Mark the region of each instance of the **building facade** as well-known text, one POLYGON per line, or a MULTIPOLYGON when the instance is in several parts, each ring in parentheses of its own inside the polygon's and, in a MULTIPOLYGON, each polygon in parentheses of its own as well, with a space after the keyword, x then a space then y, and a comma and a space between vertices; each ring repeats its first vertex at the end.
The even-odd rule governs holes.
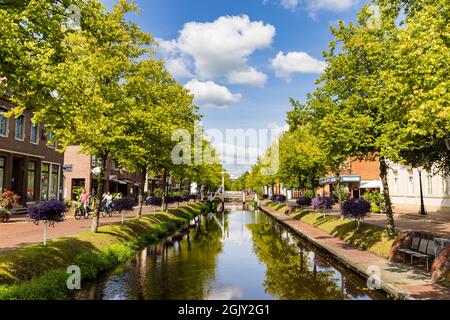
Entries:
POLYGON ((57 146, 56 143, 50 146, 48 144, 52 137, 52 133, 46 131, 44 124, 40 124, 34 125, 31 120, 33 115, 28 109, 20 116, 16 118, 13 117, 7 118, 1 114, 11 109, 14 106, 6 100, 0 99, 0 190, 5 190, 12 191, 20 196, 20 204, 24 206, 42 201, 57 199, 62 199, 62 170, 64 155, 56 150, 57 146))
POLYGON ((380 170, 378 161, 352 159, 342 166, 339 177, 331 175, 320 179, 320 183, 321 187, 319 193, 323 196, 329 196, 333 194, 335 185, 339 179, 340 184, 347 186, 351 197, 358 199, 362 197, 366 192, 376 190, 381 190, 380 170))
MULTIPOLYGON (((65 161, 64 166, 64 198, 67 200, 75 200, 75 193, 76 189, 84 189, 93 194, 97 194, 98 184, 97 176, 93 173, 93 169, 98 167, 97 158, 94 156, 81 153, 81 146, 70 146, 65 149, 64 157, 65 161)), ((130 173, 120 166, 114 159, 108 158, 106 164, 106 174, 109 179, 105 179, 104 189, 112 193, 120 193, 126 197, 136 197, 139 193, 140 173, 130 173)))
POLYGON ((393 163, 389 163, 388 182, 391 198, 396 212, 406 211, 419 212, 421 203, 420 196, 420 177, 421 175, 423 196, 426 211, 431 212, 450 212, 450 193, 449 186, 450 182, 449 178, 423 171, 419 175, 419 169, 408 166, 393 163))

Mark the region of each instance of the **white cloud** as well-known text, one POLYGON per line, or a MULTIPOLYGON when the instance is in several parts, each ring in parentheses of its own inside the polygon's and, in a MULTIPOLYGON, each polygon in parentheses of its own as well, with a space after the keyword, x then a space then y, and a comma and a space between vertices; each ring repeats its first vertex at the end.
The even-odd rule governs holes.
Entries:
POLYGON ((267 75, 263 73, 258 71, 254 68, 250 67, 250 68, 246 70, 238 71, 236 70, 229 73, 227 77, 228 77, 228 81, 233 84, 260 86, 261 87, 265 85, 267 81, 267 75))
POLYGON ((196 79, 194 79, 185 84, 185 88, 189 89, 194 95, 196 103, 203 107, 218 108, 223 108, 231 104, 239 102, 241 98, 241 94, 233 94, 224 86, 219 85, 212 81, 203 82, 196 79))
MULTIPOLYGON (((248 65, 248 59, 256 50, 269 47, 272 42, 276 32, 275 27, 269 24, 265 24, 261 21, 251 21, 247 15, 240 16, 223 16, 212 22, 190 22, 185 24, 180 32, 178 39, 169 41, 159 40, 161 53, 167 58, 192 59, 197 78, 201 80, 212 80, 218 77, 225 77, 235 81, 237 73, 243 77, 242 84, 259 85, 265 81, 265 75, 248 65)), ((190 66, 186 61, 185 66, 190 66)))
POLYGON ((356 0, 308 0, 307 5, 307 9, 311 12, 315 12, 324 10, 327 11, 336 11, 341 12, 349 9, 358 1, 356 0))
POLYGON ((285 8, 294 11, 298 8, 300 0, 281 0, 281 5, 285 8))
POLYGON ((271 64, 274 70, 276 75, 281 78, 284 78, 289 81, 292 73, 321 73, 326 66, 325 62, 318 60, 308 54, 304 52, 289 52, 285 55, 281 50, 277 55, 271 62, 271 64))
POLYGON ((175 58, 173 59, 168 59, 166 62, 166 67, 169 72, 175 77, 182 77, 180 78, 187 77, 191 77, 193 76, 188 67, 187 62, 185 59, 181 58, 175 58))

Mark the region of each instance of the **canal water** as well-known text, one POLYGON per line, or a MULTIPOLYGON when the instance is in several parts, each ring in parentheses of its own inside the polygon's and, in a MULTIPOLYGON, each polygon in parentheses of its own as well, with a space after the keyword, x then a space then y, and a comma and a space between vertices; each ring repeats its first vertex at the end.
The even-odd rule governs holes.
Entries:
POLYGON ((263 212, 251 209, 243 211, 241 207, 235 207, 223 216, 220 214, 203 216, 192 222, 189 230, 167 239, 156 245, 151 245, 144 249, 130 262, 119 267, 95 282, 85 283, 77 299, 114 300, 192 300, 214 299, 225 300, 253 299, 258 300, 286 299, 295 300, 323 300, 386 299, 381 292, 367 290, 365 280, 348 270, 326 254, 319 251, 306 241, 296 236, 263 212))

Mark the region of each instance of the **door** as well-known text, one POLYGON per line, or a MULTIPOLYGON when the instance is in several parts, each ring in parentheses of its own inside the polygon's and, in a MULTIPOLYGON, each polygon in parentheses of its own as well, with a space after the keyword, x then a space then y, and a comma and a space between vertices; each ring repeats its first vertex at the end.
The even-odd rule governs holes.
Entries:
POLYGON ((25 159, 23 158, 13 158, 12 176, 11 185, 11 191, 20 196, 20 201, 21 205, 26 203, 25 184, 25 159))

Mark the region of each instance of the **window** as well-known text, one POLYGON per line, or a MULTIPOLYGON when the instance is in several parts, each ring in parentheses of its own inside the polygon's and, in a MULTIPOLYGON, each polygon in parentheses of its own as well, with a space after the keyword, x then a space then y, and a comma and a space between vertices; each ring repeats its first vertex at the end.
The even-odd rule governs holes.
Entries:
POLYGON ((118 170, 119 168, 118 164, 116 160, 112 160, 112 164, 110 165, 112 165, 112 169, 114 170, 118 170))
POLYGON ((94 155, 92 155, 91 158, 91 165, 93 168, 97 167, 97 157, 94 155))
POLYGON ((414 170, 410 169, 408 171, 409 188, 409 193, 410 195, 414 195, 415 191, 414 184, 414 180, 413 171, 414 170))
POLYGON ((4 182, 5 164, 6 160, 5 157, 0 157, 0 192, 3 192, 4 182))
POLYGON ((444 177, 442 177, 442 195, 444 195, 445 196, 449 194, 449 189, 448 178, 444 177))
POLYGON ((427 175, 427 192, 429 196, 433 195, 433 180, 431 175, 427 175))
POLYGON ((50 164, 44 163, 42 164, 41 183, 41 200, 43 201, 47 201, 48 199, 49 188, 50 174, 49 176, 50 170, 50 164))
POLYGON ((30 202, 35 201, 35 192, 36 172, 36 162, 31 160, 28 164, 28 170, 27 189, 27 201, 30 202))
POLYGON ((37 125, 32 124, 31 127, 30 138, 30 142, 33 144, 38 144, 39 138, 39 125, 35 124, 37 125))
POLYGON ((0 108, 0 136, 8 136, 8 120, 2 113, 7 111, 6 109, 2 108, 0 108))
POLYGON ((23 114, 16 119, 15 126, 15 139, 23 141, 24 139, 25 119, 24 115, 23 114))
POLYGON ((57 165, 52 165, 51 168, 50 190, 50 200, 53 200, 58 199, 59 178, 59 166, 57 165))
MULTIPOLYGON (((48 132, 47 135, 47 142, 50 143, 54 138, 55 134, 52 132, 48 132)), ((56 149, 56 141, 56 140, 52 142, 54 143, 49 144, 49 147, 55 149, 56 149)))
POLYGON ((393 170, 394 187, 394 193, 397 194, 398 194, 398 170, 393 170))

